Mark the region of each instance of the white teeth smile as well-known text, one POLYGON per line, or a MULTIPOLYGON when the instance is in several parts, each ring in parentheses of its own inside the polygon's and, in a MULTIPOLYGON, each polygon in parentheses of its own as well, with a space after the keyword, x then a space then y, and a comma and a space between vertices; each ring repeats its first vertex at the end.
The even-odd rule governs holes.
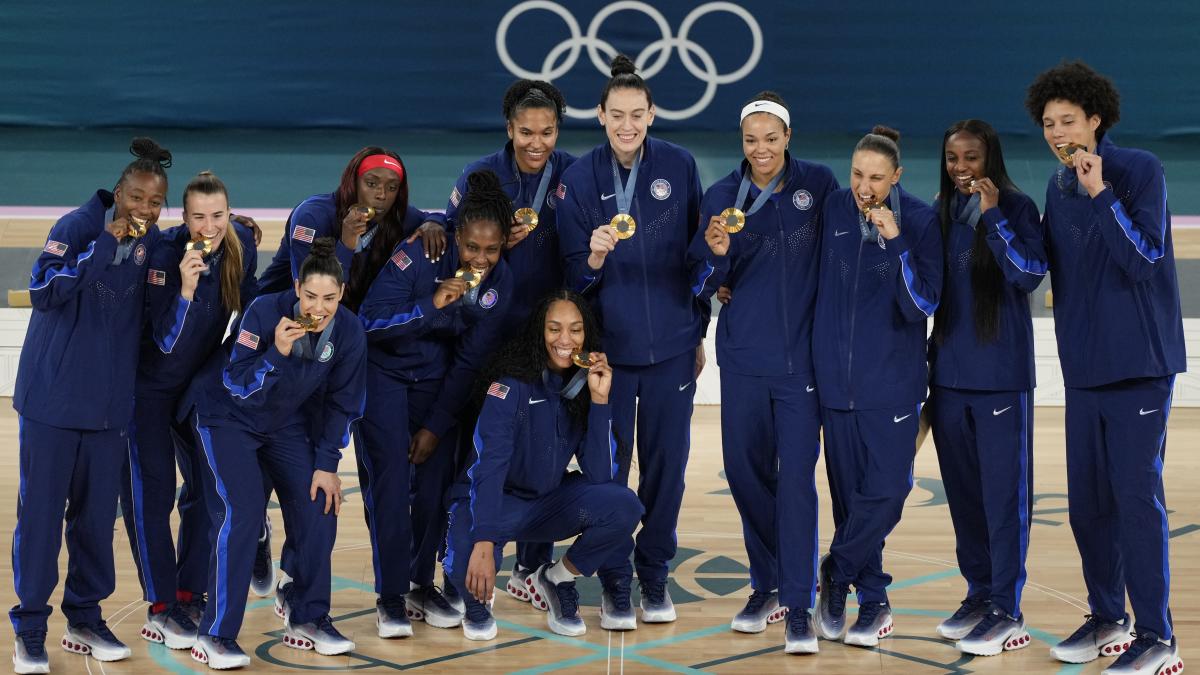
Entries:
POLYGON ((559 347, 555 347, 555 353, 560 357, 565 359, 570 357, 574 350, 561 348, 559 347))

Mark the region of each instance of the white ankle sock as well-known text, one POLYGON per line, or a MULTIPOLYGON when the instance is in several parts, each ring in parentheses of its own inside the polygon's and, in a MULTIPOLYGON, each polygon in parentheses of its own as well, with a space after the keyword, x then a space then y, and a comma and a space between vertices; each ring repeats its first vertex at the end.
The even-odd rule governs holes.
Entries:
POLYGON ((570 572, 561 560, 548 568, 546 572, 547 579, 556 584, 571 582, 575 580, 576 576, 570 572))

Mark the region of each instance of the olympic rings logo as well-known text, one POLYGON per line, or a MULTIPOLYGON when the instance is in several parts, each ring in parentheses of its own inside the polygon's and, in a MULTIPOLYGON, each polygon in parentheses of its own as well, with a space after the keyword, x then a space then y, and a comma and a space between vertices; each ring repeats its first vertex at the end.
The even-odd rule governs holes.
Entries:
MULTIPOLYGON (((755 68, 762 56, 763 38, 761 28, 751 13, 742 7, 731 2, 720 1, 708 2, 693 9, 683 20, 677 36, 673 34, 664 16, 654 7, 638 0, 623 0, 611 3, 598 12, 589 25, 585 36, 572 13, 553 0, 526 0, 511 8, 503 17, 497 27, 496 47, 499 58, 506 68, 517 77, 553 81, 570 71, 578 61, 582 49, 586 48, 591 62, 607 78, 610 60, 619 53, 611 44, 597 37, 602 24, 610 15, 623 10, 635 10, 647 15, 658 27, 662 36, 645 47, 634 60, 639 72, 644 79, 649 80, 665 68, 673 50, 677 50, 684 66, 691 74, 706 85, 704 93, 696 103, 679 111, 657 107, 657 116, 670 120, 688 119, 703 111, 714 99, 718 85, 740 81, 755 68), (746 62, 738 69, 728 73, 720 73, 711 55, 701 45, 689 39, 689 34, 697 20, 712 12, 727 12, 741 19, 749 29, 752 39, 751 52, 746 62), (521 15, 532 10, 546 10, 561 17, 571 36, 548 51, 539 71, 525 69, 514 61, 507 48, 507 36, 512 23, 521 15)), ((589 119, 595 116, 595 108, 574 108, 567 106, 567 116, 579 119, 589 119)))

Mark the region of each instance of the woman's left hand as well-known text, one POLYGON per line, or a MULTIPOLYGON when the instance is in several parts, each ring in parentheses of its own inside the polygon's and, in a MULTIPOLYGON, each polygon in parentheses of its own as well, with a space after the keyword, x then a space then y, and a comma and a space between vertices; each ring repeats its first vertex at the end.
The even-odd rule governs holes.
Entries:
POLYGON ((421 238, 426 258, 434 262, 438 262, 446 250, 446 242, 447 238, 446 229, 439 223, 435 221, 425 221, 405 242, 409 244, 421 238))
POLYGON ((980 212, 985 212, 998 205, 999 190, 990 179, 985 177, 976 180, 974 184, 971 188, 971 192, 980 194, 980 212))
POLYGON ((335 515, 339 515, 342 498, 341 480, 335 473, 319 470, 314 470, 310 490, 310 501, 316 501, 318 497, 318 491, 323 491, 325 495, 325 505, 323 513, 328 514, 332 508, 335 515))
POLYGON ((1079 182, 1087 191, 1089 195, 1094 198, 1105 189, 1102 174, 1102 158, 1098 155, 1089 152, 1085 150, 1079 150, 1073 156, 1074 164, 1079 182))
POLYGON ((239 214, 230 214, 230 220, 251 229, 256 246, 261 244, 262 234, 262 230, 253 218, 239 214))
POLYGON ((437 436, 427 429, 422 428, 414 435, 410 444, 409 457, 410 464, 421 464, 428 460, 437 449, 439 440, 437 436))
POLYGON ((890 209, 884 208, 879 209, 872 209, 869 214, 869 220, 876 225, 884 239, 889 240, 893 239, 899 235, 900 231, 899 227, 896 223, 894 213, 890 209))
POLYGON ((604 353, 593 352, 588 355, 593 364, 588 373, 588 385, 592 403, 599 404, 608 404, 612 380, 612 369, 604 353))
POLYGON ((496 576, 494 543, 489 541, 480 541, 475 543, 468 561, 466 579, 467 590, 479 602, 486 605, 490 602, 495 584, 496 576))

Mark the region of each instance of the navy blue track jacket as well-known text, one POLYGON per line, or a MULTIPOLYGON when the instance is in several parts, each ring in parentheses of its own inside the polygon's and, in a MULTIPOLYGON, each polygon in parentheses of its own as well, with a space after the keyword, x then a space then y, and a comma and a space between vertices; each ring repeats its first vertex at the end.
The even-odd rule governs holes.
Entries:
POLYGON ((120 264, 113 264, 119 243, 106 229, 108 210, 113 207, 113 193, 100 189, 87 203, 60 218, 51 229, 42 253, 32 267, 29 289, 33 309, 20 357, 13 406, 24 417, 65 429, 100 430, 126 427, 132 417, 134 388, 145 303, 144 298, 148 254, 162 234, 155 225, 140 239, 127 241, 129 254, 120 264))
MULTIPOLYGON (((924 401, 927 385, 926 345, 927 321, 936 311, 942 284, 942 245, 937 213, 928 205, 900 188, 900 235, 888 242, 880 236, 864 241, 860 234, 859 209, 851 189, 843 189, 830 196, 824 203, 821 266, 813 341, 813 355, 821 406, 841 410, 864 410, 897 407, 924 401)), ((895 210, 889 197, 887 205, 895 210)))
MULTIPOLYGON (((699 212, 702 190, 694 158, 685 149, 664 141, 646 138, 630 213, 638 225, 634 237, 618 242, 614 251, 609 253, 601 270, 592 270, 588 265, 592 232, 618 213, 611 167, 612 150, 607 141, 581 157, 563 175, 558 225, 567 287, 594 296, 603 328, 603 340, 610 363, 629 366, 652 365, 697 347, 711 310, 709 305, 699 303, 692 292, 686 252, 699 226, 699 212)), ((623 183, 629 172, 622 169, 619 176, 623 183)))

